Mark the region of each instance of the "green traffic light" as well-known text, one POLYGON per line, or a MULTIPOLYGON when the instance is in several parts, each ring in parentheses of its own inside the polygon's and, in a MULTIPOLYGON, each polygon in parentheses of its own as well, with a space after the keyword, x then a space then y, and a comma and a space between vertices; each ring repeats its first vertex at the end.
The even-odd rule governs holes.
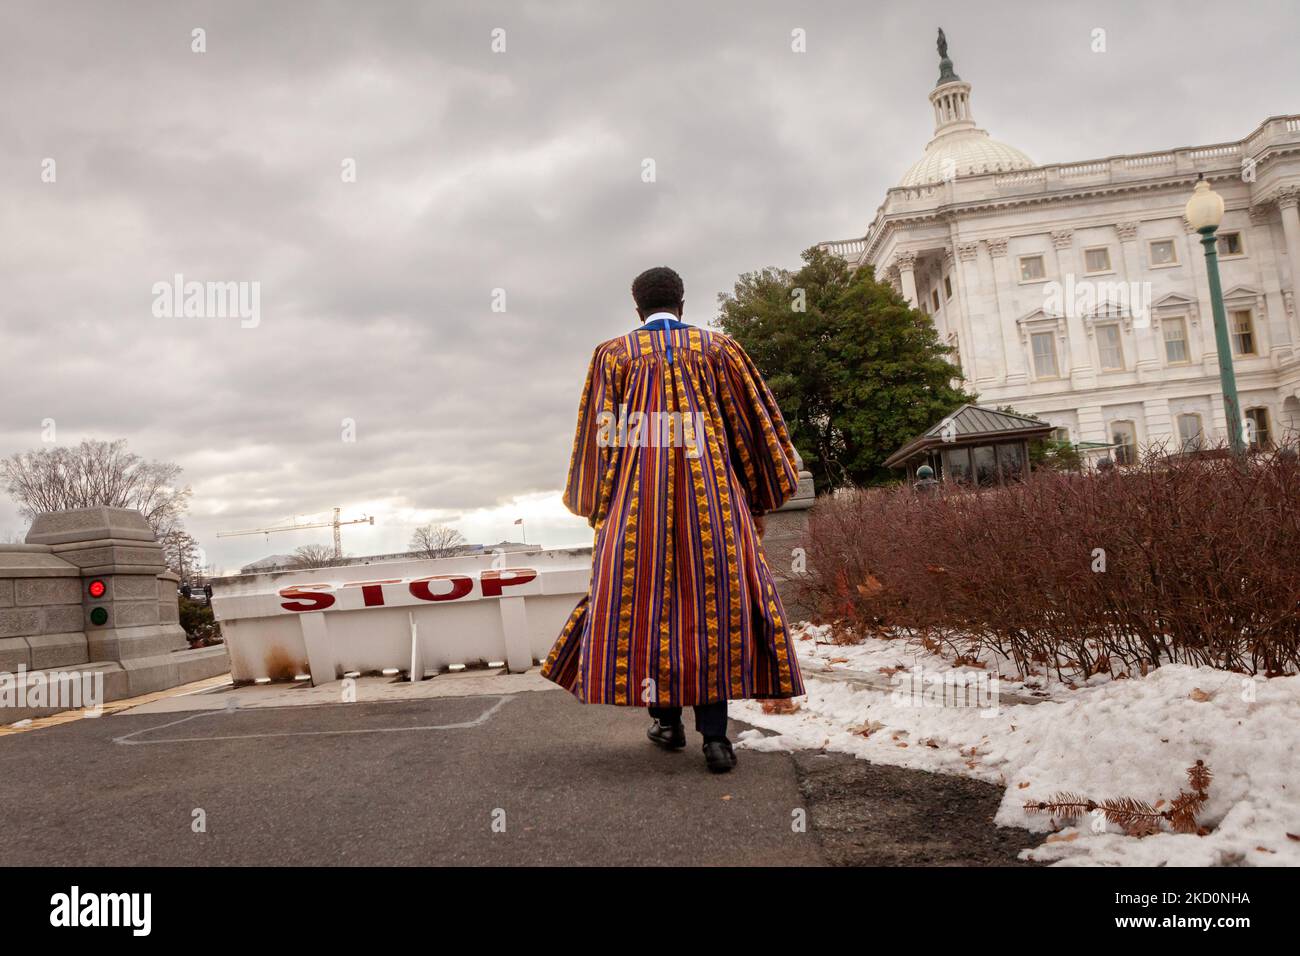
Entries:
POLYGON ((93 624, 102 626, 108 621, 108 613, 106 608, 102 607, 94 607, 90 613, 90 619, 93 624))

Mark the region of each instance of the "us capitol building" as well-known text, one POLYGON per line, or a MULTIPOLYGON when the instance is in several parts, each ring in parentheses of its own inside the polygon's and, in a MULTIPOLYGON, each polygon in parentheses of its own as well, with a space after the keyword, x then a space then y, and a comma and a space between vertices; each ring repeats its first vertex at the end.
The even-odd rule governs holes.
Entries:
POLYGON ((914 306, 929 314, 982 405, 1010 406, 1057 425, 1057 437, 1095 448, 1108 445, 1121 464, 1149 444, 1164 443, 1172 450, 1225 441, 1227 436, 1204 251, 1184 217, 1184 206, 1201 172, 1227 204, 1217 246, 1239 393, 1248 436, 1262 443, 1300 434, 1300 209, 1300 116, 1269 117, 1241 141, 1041 166, 976 126, 971 104, 971 84, 956 75, 940 30, 941 77, 929 95, 936 131, 921 157, 889 191, 863 238, 822 244, 854 265, 870 265, 914 306))

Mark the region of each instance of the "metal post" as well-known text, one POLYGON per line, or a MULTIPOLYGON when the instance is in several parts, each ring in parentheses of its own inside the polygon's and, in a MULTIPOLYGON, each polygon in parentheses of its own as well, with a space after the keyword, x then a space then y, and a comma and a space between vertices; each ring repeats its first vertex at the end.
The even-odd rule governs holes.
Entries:
POLYGON ((1217 346, 1221 385, 1225 408, 1230 446, 1233 454, 1239 457, 1244 456, 1245 446, 1242 431, 1242 419, 1236 387, 1232 348, 1222 296, 1218 265, 1216 227, 1210 226, 1200 230, 1204 247, 1217 346))

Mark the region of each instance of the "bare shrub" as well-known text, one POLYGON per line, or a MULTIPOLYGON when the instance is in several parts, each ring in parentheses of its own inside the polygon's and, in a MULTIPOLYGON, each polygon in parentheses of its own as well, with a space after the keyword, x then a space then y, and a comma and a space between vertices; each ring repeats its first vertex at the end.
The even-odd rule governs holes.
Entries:
POLYGON ((1024 673, 1037 663, 1077 677, 1100 672, 1140 672, 1169 661, 1272 674, 1296 671, 1300 656, 1300 465, 1291 448, 1255 455, 1244 464, 1217 454, 1163 457, 1153 452, 1131 467, 1095 474, 1036 472, 1030 482, 972 493, 943 486, 929 494, 905 487, 856 491, 821 500, 812 515, 803 599, 818 619, 864 634, 882 628, 905 629, 967 655, 989 647, 1010 657, 1024 673))

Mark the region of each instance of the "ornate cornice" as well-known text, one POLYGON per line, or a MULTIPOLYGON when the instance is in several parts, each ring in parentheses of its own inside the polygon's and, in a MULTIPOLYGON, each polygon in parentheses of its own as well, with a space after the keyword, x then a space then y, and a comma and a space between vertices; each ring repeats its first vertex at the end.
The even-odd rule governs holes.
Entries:
MULTIPOLYGON (((1118 197, 1128 194, 1190 190, 1197 179, 1191 172, 1180 173, 1155 179, 1080 185, 1074 188, 968 200, 956 203, 944 203, 928 209, 889 214, 884 212, 884 203, 877 211, 877 216, 864 238, 863 262, 868 262, 891 234, 901 228, 948 222, 962 218, 992 216, 1017 208, 1075 202, 1088 199, 1118 197)), ((1259 202, 1281 201, 1283 195, 1300 198, 1300 187, 1289 184, 1265 197, 1260 197, 1259 202)), ((1206 172, 1206 179, 1227 181, 1236 177, 1227 171, 1206 172)), ((1286 154, 1300 150, 1283 149, 1286 154)))
POLYGON ((984 241, 991 257, 996 258, 1005 257, 1007 253, 1008 241, 1008 237, 997 237, 995 238, 985 239, 984 241))
POLYGON ((978 242, 962 242, 957 244, 957 254, 961 261, 972 261, 976 259, 979 246, 978 242))

